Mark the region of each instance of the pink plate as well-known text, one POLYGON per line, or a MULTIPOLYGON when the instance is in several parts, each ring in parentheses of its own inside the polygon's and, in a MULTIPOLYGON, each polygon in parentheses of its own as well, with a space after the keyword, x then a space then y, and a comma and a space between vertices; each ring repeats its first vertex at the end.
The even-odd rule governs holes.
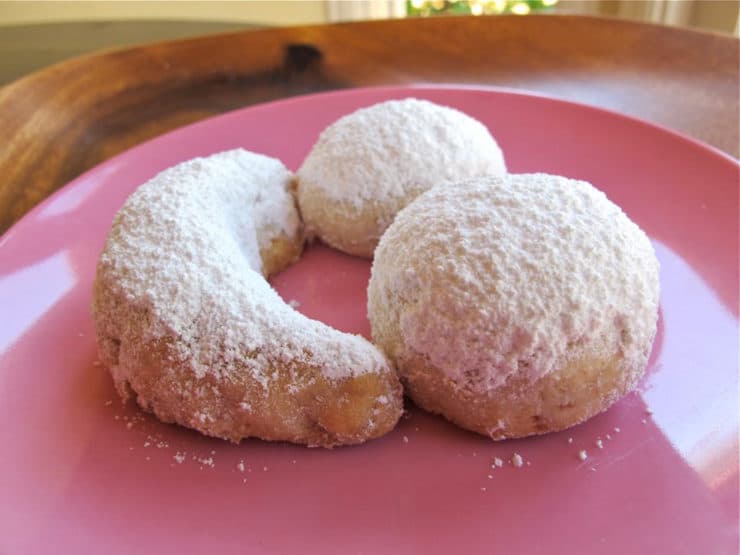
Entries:
MULTIPOLYGON (((8 555, 43 553, 367 553, 680 553, 735 554, 738 549, 738 163, 715 150, 652 125, 609 112, 544 97, 506 91, 450 88, 383 88, 335 92, 286 100, 233 112, 162 136, 112 159, 81 176, 32 211, 0 239, 0 553, 8 555), (588 180, 603 190, 649 233, 662 265, 661 322, 647 375, 639 389, 607 412, 569 431, 523 440, 494 443, 412 408, 393 433, 363 446, 329 451, 250 440, 236 446, 158 421, 117 399, 108 373, 98 365, 89 306, 95 263, 114 213, 136 186, 166 167, 195 156, 241 147, 278 157, 295 170, 324 126, 358 107, 403 96, 421 97, 462 110, 486 123, 501 144, 512 172, 544 171, 588 180), (515 452, 526 462, 518 469, 509 462, 515 452), (495 456, 505 464, 492 468, 495 456)), ((365 293, 369 263, 314 246, 299 263, 273 280, 282 297, 299 301, 301 311, 344 330, 368 334, 365 293)))

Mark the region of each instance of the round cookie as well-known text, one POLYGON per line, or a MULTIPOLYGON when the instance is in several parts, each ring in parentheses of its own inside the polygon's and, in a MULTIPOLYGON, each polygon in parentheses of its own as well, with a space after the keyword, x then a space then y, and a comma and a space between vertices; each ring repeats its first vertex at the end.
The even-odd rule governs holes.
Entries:
POLYGON ((400 381, 382 353, 364 338, 340 332, 296 312, 270 287, 265 278, 299 258, 303 244, 302 226, 291 193, 293 176, 278 160, 240 150, 235 150, 185 162, 165 171, 140 187, 128 200, 116 216, 98 265, 94 289, 93 311, 101 360, 110 370, 122 398, 135 397, 139 405, 166 422, 175 422, 209 435, 236 441, 249 437, 325 446, 358 443, 383 435, 394 427, 403 410, 400 381))
POLYGON ((298 171, 298 202, 308 235, 317 237, 326 243, 349 254, 371 258, 380 237, 393 220, 397 212, 423 192, 434 186, 486 174, 503 175, 506 171, 502 152, 484 125, 460 111, 422 100, 410 99, 388 101, 358 110, 341 118, 325 129, 298 171))
POLYGON ((542 174, 475 178, 455 187, 431 189, 401 211, 381 239, 375 254, 368 291, 368 308, 374 340, 397 366, 408 395, 421 407, 442 415, 460 426, 497 439, 519 437, 562 429, 581 422, 606 408, 635 387, 644 372, 656 330, 659 294, 658 263, 648 237, 606 196, 586 182, 542 174))

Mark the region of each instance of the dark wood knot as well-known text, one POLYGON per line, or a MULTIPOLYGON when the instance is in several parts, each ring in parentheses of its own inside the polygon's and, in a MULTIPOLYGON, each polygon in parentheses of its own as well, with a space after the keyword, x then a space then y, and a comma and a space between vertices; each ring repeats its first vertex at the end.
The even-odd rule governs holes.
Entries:
POLYGON ((323 55, 319 49, 312 45, 308 44, 295 43, 293 44, 288 44, 285 48, 283 64, 283 69, 289 73, 301 73, 309 70, 313 70, 317 69, 321 62, 323 55))

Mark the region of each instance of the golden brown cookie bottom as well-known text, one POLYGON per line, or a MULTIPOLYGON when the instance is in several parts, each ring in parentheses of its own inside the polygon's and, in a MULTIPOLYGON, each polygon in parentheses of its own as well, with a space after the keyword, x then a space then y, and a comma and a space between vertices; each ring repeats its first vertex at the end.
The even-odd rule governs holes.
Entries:
POLYGON ((580 423, 605 410, 624 395, 634 389, 643 373, 644 365, 629 365, 618 355, 608 356, 593 354, 572 359, 560 368, 533 382, 521 379, 510 379, 502 386, 487 394, 475 393, 457 385, 429 363, 425 356, 418 355, 399 362, 399 370, 406 393, 415 403, 429 412, 439 414, 461 427, 497 439, 516 438, 562 430, 580 423))

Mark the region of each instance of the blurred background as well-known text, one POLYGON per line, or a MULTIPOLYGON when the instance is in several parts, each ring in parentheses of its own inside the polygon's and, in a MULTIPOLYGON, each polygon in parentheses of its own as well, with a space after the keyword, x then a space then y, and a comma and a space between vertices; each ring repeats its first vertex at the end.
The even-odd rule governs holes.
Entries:
POLYGON ((514 14, 525 17, 529 14, 577 14, 626 18, 650 23, 688 27, 706 31, 739 35, 738 15, 740 0, 413 0, 358 0, 188 1, 64 1, 0 0, 0 85, 60 60, 100 49, 221 32, 270 26, 303 25, 349 21, 408 17, 493 16, 500 14, 514 14))

